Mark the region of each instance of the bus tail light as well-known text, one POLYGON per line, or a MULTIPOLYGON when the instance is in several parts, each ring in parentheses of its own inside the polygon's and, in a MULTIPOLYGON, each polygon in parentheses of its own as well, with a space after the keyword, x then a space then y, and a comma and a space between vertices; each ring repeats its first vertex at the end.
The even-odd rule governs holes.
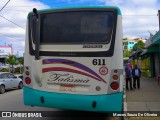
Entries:
POLYGON ((29 71, 26 71, 25 74, 27 76, 29 76, 29 71))
POLYGON ((114 73, 118 73, 118 70, 116 69, 115 68, 114 73))
POLYGON ((26 70, 29 70, 29 68, 30 67, 26 66, 26 70))
POLYGON ((27 85, 31 83, 31 79, 28 77, 26 77, 25 80, 25 82, 27 85))
POLYGON ((119 88, 119 84, 116 82, 112 82, 110 85, 113 90, 117 90, 119 88))
POLYGON ((113 75, 112 79, 113 77, 113 80, 118 80, 119 76, 118 78, 118 75, 113 75))
POLYGON ((29 85, 31 83, 30 74, 31 73, 30 68, 29 66, 25 66, 24 68, 25 68, 24 81, 26 84, 27 85, 29 85))

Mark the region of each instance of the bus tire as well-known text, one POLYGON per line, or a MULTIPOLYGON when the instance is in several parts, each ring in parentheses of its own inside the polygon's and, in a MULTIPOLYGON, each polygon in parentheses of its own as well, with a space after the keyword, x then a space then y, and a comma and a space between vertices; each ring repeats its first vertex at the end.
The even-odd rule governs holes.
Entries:
POLYGON ((19 89, 22 89, 23 87, 23 83, 21 81, 18 86, 19 89))
POLYGON ((2 83, 2 85, 0 85, 0 94, 6 93, 5 92, 5 87, 2 83))

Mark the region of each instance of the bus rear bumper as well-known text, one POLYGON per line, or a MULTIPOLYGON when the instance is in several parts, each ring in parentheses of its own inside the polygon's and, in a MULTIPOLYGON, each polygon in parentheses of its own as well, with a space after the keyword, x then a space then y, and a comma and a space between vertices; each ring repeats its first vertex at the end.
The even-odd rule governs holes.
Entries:
POLYGON ((55 108, 65 109, 78 110, 90 111, 105 112, 120 112, 122 111, 123 97, 123 92, 115 93, 115 94, 97 95, 80 95, 70 94, 66 94, 58 93, 60 94, 48 92, 42 91, 37 90, 29 88, 24 86, 23 90, 24 94, 24 104, 26 105, 33 106, 37 106, 55 108))

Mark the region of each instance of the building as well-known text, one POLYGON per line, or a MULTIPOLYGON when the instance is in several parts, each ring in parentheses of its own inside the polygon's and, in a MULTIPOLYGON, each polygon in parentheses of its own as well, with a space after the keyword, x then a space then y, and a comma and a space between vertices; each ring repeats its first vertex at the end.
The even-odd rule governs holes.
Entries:
POLYGON ((149 61, 149 65, 151 73, 152 78, 153 77, 158 77, 156 76, 160 75, 160 31, 159 31, 153 36, 152 36, 146 41, 145 46, 147 49, 147 51, 146 55, 150 57, 148 57, 149 61))
POLYGON ((131 54, 129 58, 130 58, 133 65, 137 64, 138 66, 141 70, 143 75, 148 77, 152 77, 152 73, 153 71, 151 65, 152 62, 151 59, 152 54, 146 49, 140 49, 138 50, 132 54, 131 54))
POLYGON ((10 54, 13 54, 13 49, 11 45, 5 46, 7 45, 3 46, 0 46, 0 62, 3 63, 4 63, 5 58, 10 54))
POLYGON ((126 39, 128 40, 123 40, 123 49, 126 50, 132 50, 133 46, 138 42, 130 39, 126 39))
POLYGON ((141 38, 140 38, 137 38, 133 39, 123 39, 123 49, 126 50, 132 50, 133 46, 139 41, 143 41, 145 44, 146 40, 141 38))
POLYGON ((145 43, 145 48, 146 48, 145 50, 137 51, 129 57, 131 58, 129 59, 132 59, 132 63, 134 64, 138 64, 142 71, 143 75, 147 76, 148 77, 158 77, 156 76, 160 75, 160 31, 155 34, 156 35, 150 36, 150 37, 145 43))

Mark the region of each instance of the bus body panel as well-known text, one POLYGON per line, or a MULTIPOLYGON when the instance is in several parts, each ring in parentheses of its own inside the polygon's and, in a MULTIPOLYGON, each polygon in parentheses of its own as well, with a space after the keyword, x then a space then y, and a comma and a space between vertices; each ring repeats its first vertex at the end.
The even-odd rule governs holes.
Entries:
MULTIPOLYGON (((114 52, 113 56, 109 57, 77 57, 79 56, 74 57, 70 56, 71 57, 53 56, 40 56, 41 59, 34 61, 35 57, 31 55, 29 51, 28 34, 28 30, 26 30, 25 53, 25 58, 24 63, 25 67, 29 67, 31 82, 29 85, 24 82, 24 104, 27 105, 39 106, 46 107, 78 110, 95 111, 105 112, 114 111, 121 111, 123 102, 123 61, 122 38, 122 20, 121 15, 118 15, 117 19, 116 34, 114 48, 114 52), (69 79, 60 76, 68 76, 67 75, 71 78, 77 78, 81 83, 69 82, 65 82, 69 79), (100 60, 105 60, 105 65, 94 65, 93 62, 95 60, 100 60), (116 91, 111 88, 111 82, 116 82, 120 85, 116 91), (114 70, 118 70, 119 72, 115 74, 119 77, 117 81, 113 80, 113 75, 115 75, 114 70), (103 74, 101 71, 101 67, 107 68, 108 70, 107 74, 103 74), (51 75, 52 72, 52 81, 55 82, 49 84, 50 81, 48 75, 51 75), (92 107, 92 104, 95 100, 98 106, 95 108, 92 107), (41 97, 43 97, 45 102, 43 104, 41 101, 41 97), (48 63, 49 60, 52 63, 48 63), (69 63, 64 63, 67 61, 69 63), (58 61, 58 63, 55 62, 58 61)), ((79 49, 84 45, 40 45, 40 50, 51 51, 72 51, 72 47, 74 51, 84 52, 86 50, 91 52, 108 50, 110 48, 110 44, 105 44, 102 48, 88 49, 90 48, 84 49, 79 49)), ((34 44, 32 42, 33 48, 35 48, 34 44)), ((27 77, 25 74, 23 78, 27 77)))
MULTIPOLYGON (((112 77, 114 75, 113 70, 115 69, 110 69, 112 64, 113 59, 111 58, 102 58, 100 59, 105 59, 107 65, 103 66, 96 66, 92 65, 92 61, 96 58, 79 58, 79 60, 76 59, 78 58, 67 58, 51 57, 53 58, 42 59, 36 67, 34 62, 29 66, 28 66, 30 70, 29 71, 31 74, 30 79, 31 77, 32 82, 31 86, 27 85, 27 86, 35 89, 40 90, 51 92, 63 93, 78 94, 86 94, 90 95, 103 94, 109 94, 117 92, 121 91, 120 90, 120 88, 114 91, 110 88, 110 83, 114 81, 112 77), (48 64, 50 63, 43 65, 42 62, 45 61, 50 61, 54 62, 62 60, 63 61, 74 61, 75 66, 71 65, 67 65, 62 63, 58 63, 52 64, 54 63, 48 64), (101 70, 104 66, 108 70, 105 75, 101 75, 101 70), (63 85, 73 85, 74 86, 70 86, 70 90, 66 90, 64 86, 63 88, 63 85), (37 81, 41 81, 42 86, 39 86, 37 81), (96 90, 96 87, 100 87, 99 91, 96 90), (38 77, 35 76, 36 73, 38 77), (76 65, 77 62, 77 67, 76 65)), ((118 76, 120 77, 122 74, 122 69, 114 68, 119 71, 118 76)))
POLYGON ((25 105, 29 105, 45 107, 56 108, 66 109, 77 110, 91 111, 104 112, 118 112, 122 111, 122 103, 123 93, 121 92, 113 94, 107 95, 108 94, 100 95, 85 95, 67 94, 59 94, 52 92, 47 92, 36 90, 26 87, 24 87, 24 91, 22 91, 26 94, 24 97, 25 105), (92 106, 93 102, 96 102, 96 106, 95 108, 92 106), (41 97, 45 98, 44 99, 44 103, 41 102, 41 97), (28 97, 29 95, 30 97, 30 98, 28 97))

